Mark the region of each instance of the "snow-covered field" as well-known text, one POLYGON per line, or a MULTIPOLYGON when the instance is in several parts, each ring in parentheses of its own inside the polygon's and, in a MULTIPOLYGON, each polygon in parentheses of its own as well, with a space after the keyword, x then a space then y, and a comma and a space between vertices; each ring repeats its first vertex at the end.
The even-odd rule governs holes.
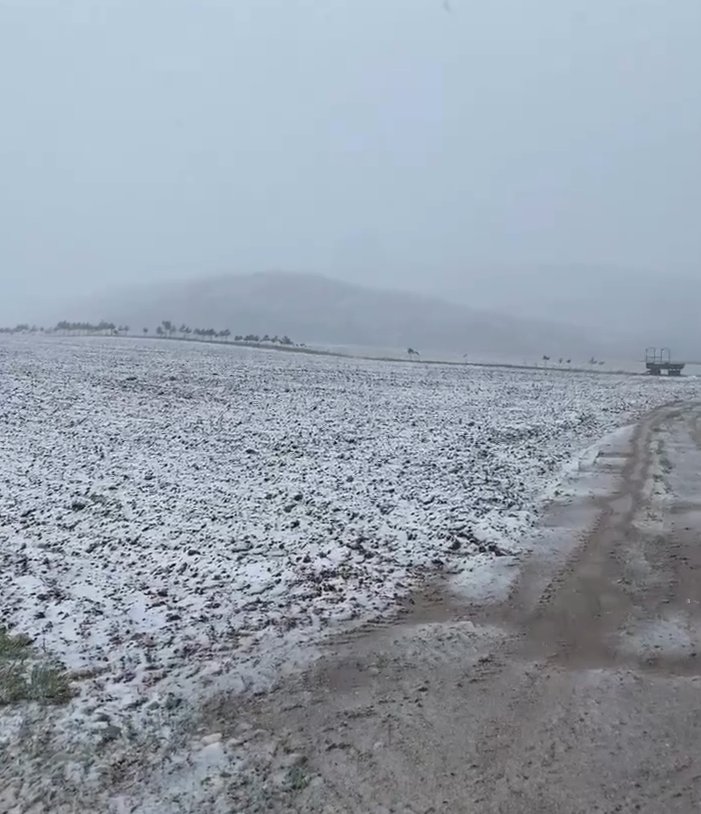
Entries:
POLYGON ((87 734, 94 716, 143 717, 205 694, 208 686, 261 687, 300 643, 318 641, 322 633, 387 610, 427 573, 467 571, 479 562, 520 551, 544 495, 572 458, 607 432, 661 403, 687 396, 697 385, 641 378, 374 362, 168 341, 10 337, 0 340, 0 624, 25 635, 73 670, 86 672, 65 719, 87 734))

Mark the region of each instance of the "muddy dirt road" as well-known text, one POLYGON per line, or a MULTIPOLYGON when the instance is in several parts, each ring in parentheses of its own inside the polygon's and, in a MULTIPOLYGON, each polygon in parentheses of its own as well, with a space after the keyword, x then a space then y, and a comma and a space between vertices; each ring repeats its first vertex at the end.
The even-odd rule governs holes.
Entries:
POLYGON ((506 590, 487 592, 480 602, 456 591, 448 580, 425 591, 391 624, 366 629, 334 645, 311 670, 245 706, 222 699, 208 709, 209 728, 240 739, 248 755, 250 781, 235 792, 237 810, 374 814, 448 812, 651 812, 696 812, 701 805, 701 405, 659 409, 629 433, 610 443, 575 481, 575 490, 553 502, 532 551, 506 590), (275 779, 281 772, 291 779, 283 793, 275 779))

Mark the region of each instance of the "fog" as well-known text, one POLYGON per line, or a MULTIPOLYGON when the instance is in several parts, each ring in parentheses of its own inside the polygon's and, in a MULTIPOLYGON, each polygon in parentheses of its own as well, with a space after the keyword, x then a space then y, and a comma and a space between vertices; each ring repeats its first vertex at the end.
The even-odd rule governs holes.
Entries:
POLYGON ((580 296, 593 272, 599 281, 614 273, 629 284, 666 280, 672 272, 699 279, 701 188, 701 57, 698 50, 701 13, 699 0, 493 0, 479 3, 463 0, 141 0, 3 0, 0 4, 0 276, 0 322, 39 318, 55 302, 86 297, 116 286, 275 269, 316 272, 353 282, 423 291, 497 309, 518 307, 504 289, 504 280, 515 275, 534 295, 522 306, 536 311, 542 287, 572 293, 571 312, 584 322, 600 313, 596 298, 580 296))

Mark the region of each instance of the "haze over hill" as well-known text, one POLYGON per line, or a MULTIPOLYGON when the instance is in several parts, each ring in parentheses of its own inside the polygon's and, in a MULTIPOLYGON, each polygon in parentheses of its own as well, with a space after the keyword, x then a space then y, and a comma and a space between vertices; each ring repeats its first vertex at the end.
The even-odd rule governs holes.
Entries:
MULTIPOLYGON (((608 354, 639 355, 646 344, 671 345, 678 355, 699 355, 701 163, 699 159, 701 3, 559 0, 474 3, 467 0, 319 0, 219 1, 154 3, 104 3, 50 1, 0 4, 0 86, 3 102, 0 155, 4 194, 0 198, 0 324, 42 320, 46 312, 68 317, 68 306, 112 288, 151 284, 150 301, 180 300, 173 278, 201 280, 199 320, 222 320, 214 275, 293 268, 352 283, 427 294, 431 303, 392 296, 383 313, 377 298, 346 296, 357 313, 341 314, 338 305, 345 295, 315 291, 294 306, 298 286, 287 292, 288 329, 301 337, 404 341, 449 343, 540 346, 543 321, 585 326, 585 347, 604 344, 608 354), (689 280, 674 286, 668 274, 685 269, 689 280), (473 309, 507 314, 497 324, 473 309)), ((248 290, 251 312, 229 314, 241 323, 271 316, 248 290)), ((548 328, 542 346, 566 345, 560 329, 548 328)), ((276 308, 276 296, 263 292, 266 310, 276 308)))
POLYGON ((288 334, 300 342, 387 347, 420 346, 437 350, 515 354, 593 355, 619 359, 639 359, 648 345, 671 347, 678 358, 701 359, 701 323, 696 316, 701 298, 701 281, 679 275, 663 280, 621 270, 544 268, 527 270, 501 269, 474 270, 453 276, 437 274, 433 287, 448 294, 444 299, 425 292, 362 286, 315 274, 279 272, 221 276, 127 288, 51 313, 50 320, 70 314, 76 318, 103 318, 136 326, 152 326, 165 319, 201 326, 228 327, 237 332, 288 334))
POLYGON ((489 267, 436 275, 433 282, 453 301, 469 302, 480 308, 537 320, 566 322, 586 328, 614 352, 638 356, 648 346, 668 346, 680 358, 701 360, 701 269, 688 268, 661 275, 638 269, 580 265, 561 265, 536 267, 489 267))
POLYGON ((431 288, 447 294, 444 298, 429 291, 392 289, 352 283, 312 273, 264 272, 246 275, 225 275, 127 287, 75 302, 67 299, 46 310, 33 321, 50 324, 62 319, 89 320, 102 319, 139 327, 153 327, 165 319, 200 327, 228 328, 237 333, 290 335, 298 341, 318 344, 394 348, 417 346, 440 351, 505 354, 516 357, 546 354, 630 360, 640 359, 646 346, 670 347, 675 357, 688 360, 701 359, 701 322, 696 318, 701 297, 701 283, 692 276, 675 275, 663 280, 633 272, 600 268, 536 269, 485 269, 453 274, 436 274, 431 288))
POLYGON ((328 344, 343 344, 395 348, 410 346, 462 353, 484 352, 516 355, 550 353, 562 355, 601 353, 605 347, 591 332, 550 321, 529 319, 471 308, 465 305, 413 293, 354 285, 318 275, 270 272, 250 275, 228 276, 134 289, 87 303, 73 315, 84 319, 97 313, 111 320, 137 327, 157 325, 164 319, 196 326, 228 327, 238 333, 269 333, 287 334, 298 341, 328 344))

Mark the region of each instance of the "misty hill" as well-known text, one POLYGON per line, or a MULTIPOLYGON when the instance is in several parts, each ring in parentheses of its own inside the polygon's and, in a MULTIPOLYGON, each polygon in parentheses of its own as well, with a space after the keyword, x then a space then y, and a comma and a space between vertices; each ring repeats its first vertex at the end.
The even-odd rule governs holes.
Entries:
POLYGON ((440 285, 459 301, 466 301, 487 309, 495 308, 504 313, 539 320, 559 319, 584 328, 596 334, 604 344, 617 347, 623 353, 638 358, 647 346, 669 346, 679 358, 701 359, 701 275, 675 273, 663 275, 634 270, 580 265, 576 266, 474 270, 440 281, 440 285))
POLYGON ((90 305, 90 311, 111 320, 128 324, 135 328, 153 326, 165 319, 203 327, 230 328, 237 333, 268 333, 287 334, 297 341, 338 345, 342 344, 400 348, 409 346, 462 353, 488 352, 522 356, 526 354, 585 355, 602 352, 602 348, 584 331, 557 324, 479 311, 466 306, 407 292, 366 288, 315 275, 271 272, 249 275, 220 277, 183 283, 171 283, 125 292, 90 305))

